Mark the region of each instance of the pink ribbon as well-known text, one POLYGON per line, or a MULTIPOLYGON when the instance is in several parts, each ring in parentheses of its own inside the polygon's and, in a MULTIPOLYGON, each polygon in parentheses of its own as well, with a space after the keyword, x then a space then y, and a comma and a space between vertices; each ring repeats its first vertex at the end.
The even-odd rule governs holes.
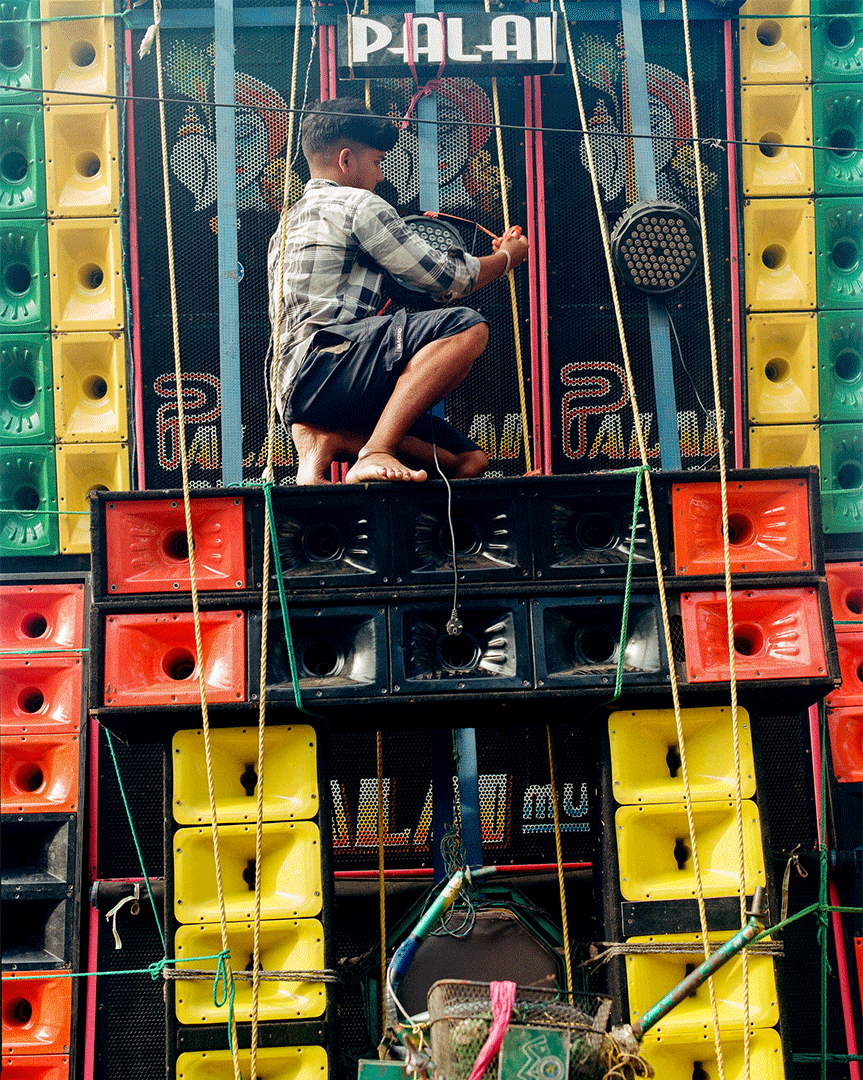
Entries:
POLYGON ((511 981, 491 982, 490 990, 493 1020, 488 1037, 477 1058, 468 1080, 480 1080, 491 1061, 498 1053, 510 1021, 516 994, 516 983, 511 981))

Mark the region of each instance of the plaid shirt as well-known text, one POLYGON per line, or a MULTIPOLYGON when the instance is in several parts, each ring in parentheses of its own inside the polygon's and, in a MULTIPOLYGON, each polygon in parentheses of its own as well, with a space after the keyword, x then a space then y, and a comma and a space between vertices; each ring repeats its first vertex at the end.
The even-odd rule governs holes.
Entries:
POLYGON ((281 413, 313 335, 322 328, 336 328, 376 314, 380 307, 383 276, 379 266, 446 301, 464 296, 474 289, 479 271, 479 259, 455 248, 446 253, 435 250, 406 225, 388 202, 368 190, 344 187, 324 179, 310 179, 300 200, 285 211, 268 249, 269 313, 271 324, 275 324, 276 293, 282 233, 286 229, 278 342, 277 403, 281 413), (378 266, 359 256, 364 250, 378 266))

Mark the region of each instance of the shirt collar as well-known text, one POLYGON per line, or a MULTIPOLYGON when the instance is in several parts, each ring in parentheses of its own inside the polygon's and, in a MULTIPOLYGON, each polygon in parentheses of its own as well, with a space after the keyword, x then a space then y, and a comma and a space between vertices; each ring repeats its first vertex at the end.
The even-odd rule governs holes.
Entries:
POLYGON ((340 186, 336 182, 323 178, 310 178, 306 185, 304 190, 307 190, 315 188, 328 186, 332 187, 336 187, 340 186))

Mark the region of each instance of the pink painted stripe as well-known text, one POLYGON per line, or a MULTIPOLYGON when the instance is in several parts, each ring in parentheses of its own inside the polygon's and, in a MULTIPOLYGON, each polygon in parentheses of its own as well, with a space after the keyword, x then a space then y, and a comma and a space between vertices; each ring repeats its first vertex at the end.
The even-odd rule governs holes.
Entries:
MULTIPOLYGON (((97 976, 87 977, 85 1030, 83 1064, 83 1080, 94 1080, 95 1072, 95 1035, 97 1012, 97 976)), ((100 923, 99 912, 91 906, 89 911, 88 952, 88 971, 98 970, 98 938, 100 923)))
MULTIPOLYGON (((848 1054, 854 1056, 858 1053, 854 1021, 854 1011, 841 918, 841 914, 837 912, 831 914, 843 1016, 848 1054)), ((812 705, 809 710, 810 741, 815 798, 815 809, 819 844, 826 841, 826 834, 823 830, 826 826, 821 820, 822 776, 821 735, 819 719, 819 709, 817 705, 812 705)), ((849 1080, 861 1080, 859 1062, 849 1062, 849 1080)), ((838 894, 834 883, 830 881, 828 885, 831 906, 838 906, 838 894)))
MULTIPOLYGON (((91 719, 89 733, 89 793, 88 886, 96 880, 98 864, 98 799, 99 753, 98 724, 91 719)), ((95 1064, 95 1033, 97 1013, 97 978, 93 975, 86 980, 86 1003, 83 1064, 83 1080, 93 1080, 95 1064)), ((98 971, 98 948, 99 914, 92 906, 89 912, 88 956, 88 971, 98 971)), ((130 34, 126 31, 127 45, 130 34)))
POLYGON ((327 28, 328 32, 328 58, 330 81, 330 98, 335 99, 337 95, 336 62, 336 42, 335 35, 336 27, 332 25, 327 28))
POLYGON ((534 185, 534 153, 533 122, 533 76, 524 76, 525 152, 527 235, 529 245, 528 268, 529 294, 529 315, 531 370, 532 426, 532 448, 535 468, 541 467, 542 445, 542 427, 538 301, 538 288, 536 258, 536 239, 534 185))
MULTIPOLYGON (((841 913, 832 911, 831 916, 836 954, 836 959, 848 1055, 858 1055, 858 1047, 854 1022, 854 1011, 848 967, 841 913)), ((856 1061, 848 1062, 850 1080, 861 1080, 860 1063, 856 1061)), ((831 906, 839 906, 839 896, 835 885, 831 880, 828 885, 831 906)))
POLYGON ((735 138, 736 137, 734 55, 731 21, 727 18, 724 23, 726 118, 727 138, 727 162, 729 193, 730 266, 733 384, 734 468, 744 468, 744 427, 746 414, 743 401, 742 358, 742 329, 740 302, 740 272, 738 242, 738 203, 735 138))
MULTIPOLYGON (((548 334, 547 257, 546 234, 543 131, 539 130, 535 132, 536 175, 537 191, 536 195, 539 281, 539 298, 541 367, 543 418, 543 474, 550 475, 552 470, 551 418, 550 391, 550 368, 548 334)), ((542 129, 542 117, 541 78, 537 75, 534 79, 534 105, 533 114, 535 127, 542 129)))
POLYGON ((319 70, 320 92, 320 100, 323 101, 329 100, 329 85, 327 61, 327 43, 326 27, 322 25, 319 29, 319 70))
POLYGON ((127 29, 124 34, 124 51, 128 76, 126 92, 128 96, 125 109, 126 129, 126 164, 129 204, 128 208, 130 288, 133 326, 132 331, 132 345, 134 380, 134 419, 137 463, 136 468, 137 488, 146 489, 142 361, 138 245, 137 212, 137 197, 134 140, 135 130, 132 73, 132 54, 131 31, 127 29))

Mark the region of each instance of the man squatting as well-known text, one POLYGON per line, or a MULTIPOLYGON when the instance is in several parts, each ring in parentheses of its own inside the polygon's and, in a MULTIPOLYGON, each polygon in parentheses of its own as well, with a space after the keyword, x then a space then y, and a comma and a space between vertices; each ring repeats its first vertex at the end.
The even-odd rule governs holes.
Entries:
POLYGON ((277 289, 281 292, 275 383, 277 405, 299 454, 297 484, 326 483, 333 460, 356 458, 345 479, 350 483, 384 480, 423 481, 434 464, 434 440, 441 469, 454 478, 481 476, 489 461, 478 445, 428 410, 460 385, 489 341, 487 320, 468 307, 449 307, 427 312, 375 315, 381 303, 382 268, 445 301, 466 296, 508 273, 527 257, 528 244, 515 227, 493 242, 494 254, 478 258, 455 248, 443 254, 422 240, 374 190, 383 177, 381 163, 399 136, 392 121, 373 116, 359 100, 338 99, 318 104, 302 123, 302 147, 311 175, 302 197, 284 212, 268 249, 269 314, 275 324, 277 289))

